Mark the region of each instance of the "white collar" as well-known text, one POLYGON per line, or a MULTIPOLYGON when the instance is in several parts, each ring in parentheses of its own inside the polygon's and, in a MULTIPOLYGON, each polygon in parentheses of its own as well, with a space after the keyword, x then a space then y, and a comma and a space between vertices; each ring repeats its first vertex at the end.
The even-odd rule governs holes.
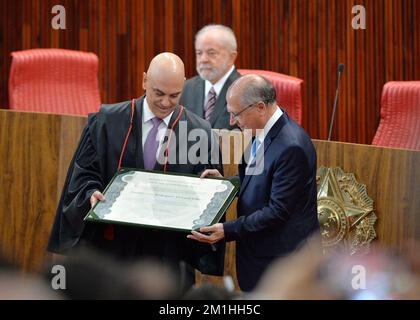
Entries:
MULTIPOLYGON (((151 111, 146 98, 145 96, 143 103, 143 113, 142 118, 143 124, 147 122, 153 118, 156 117, 154 113, 151 111)), ((173 113, 173 110, 169 115, 164 118, 163 121, 168 128, 169 124, 169 123, 173 113)))
POLYGON ((264 140, 266 136, 270 130, 274 125, 277 121, 283 114, 282 110, 277 106, 276 110, 272 116, 270 118, 265 125, 263 130, 259 130, 257 136, 255 137, 259 140, 258 141, 260 145, 264 140))
POLYGON ((210 81, 206 80, 205 81, 205 90, 204 94, 205 100, 211 88, 212 87, 213 87, 216 93, 216 97, 218 97, 227 79, 235 69, 235 68, 234 64, 230 69, 217 83, 213 85, 210 81))

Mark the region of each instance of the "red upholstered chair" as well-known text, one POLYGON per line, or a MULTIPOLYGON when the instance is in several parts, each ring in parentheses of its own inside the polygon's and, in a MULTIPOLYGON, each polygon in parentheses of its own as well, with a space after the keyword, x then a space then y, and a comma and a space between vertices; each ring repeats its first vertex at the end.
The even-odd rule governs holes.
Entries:
POLYGON ((392 81, 385 84, 382 92, 381 103, 380 122, 377 130, 372 142, 373 145, 418 150, 420 151, 420 81, 392 81))
POLYGON ((9 108, 16 110, 78 115, 86 115, 91 112, 97 112, 100 106, 100 96, 98 86, 98 57, 93 53, 59 49, 33 49, 29 50, 11 52, 12 60, 9 79, 9 108))
POLYGON ((267 78, 272 82, 276 89, 277 97, 277 101, 278 105, 285 109, 291 118, 295 120, 300 125, 302 121, 302 86, 303 80, 298 78, 274 72, 270 71, 261 70, 243 69, 239 69, 238 72, 243 75, 251 73, 261 75, 267 78))

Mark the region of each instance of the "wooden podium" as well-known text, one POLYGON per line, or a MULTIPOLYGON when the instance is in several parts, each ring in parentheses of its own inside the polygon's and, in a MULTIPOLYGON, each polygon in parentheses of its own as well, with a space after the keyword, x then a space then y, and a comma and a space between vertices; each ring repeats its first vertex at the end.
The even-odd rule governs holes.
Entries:
MULTIPOLYGON (((46 247, 68 166, 80 137, 81 132, 87 121, 86 117, 57 115, 0 110, 0 156, 1 160, 0 173, 0 249, 4 255, 25 271, 39 271, 50 256, 46 251, 46 247)), ((420 152, 345 143, 314 140, 318 156, 318 166, 340 167, 346 172, 354 173, 358 182, 366 185, 368 194, 374 201, 374 209, 378 219, 376 226, 377 242, 401 251, 406 250, 403 246, 408 239, 420 239, 420 152)), ((225 273, 234 276, 234 243, 229 243, 227 251, 225 273)), ((237 171, 236 164, 225 164, 225 175, 234 175, 237 171)), ((236 215, 236 200, 228 211, 227 219, 234 219, 236 215)), ((234 152, 235 148, 233 143, 223 146, 234 152)))

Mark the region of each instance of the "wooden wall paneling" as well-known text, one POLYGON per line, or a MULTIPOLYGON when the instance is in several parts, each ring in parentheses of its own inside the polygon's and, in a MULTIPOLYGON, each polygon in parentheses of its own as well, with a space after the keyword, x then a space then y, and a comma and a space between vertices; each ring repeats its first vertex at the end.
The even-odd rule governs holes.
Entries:
POLYGON ((78 23, 79 29, 79 46, 80 50, 85 51, 89 51, 88 42, 88 34, 89 20, 88 11, 89 1, 79 1, 78 3, 78 7, 76 12, 78 21, 80 22, 78 23))
MULTIPOLYGON (((31 34, 30 30, 31 22, 31 17, 32 9, 31 11, 31 6, 30 4, 26 6, 23 6, 23 10, 22 10, 24 17, 22 33, 22 42, 21 46, 22 50, 30 49, 31 47, 30 40, 31 42, 31 34)), ((19 44, 17 44, 15 48, 19 48, 19 44)), ((14 28, 11 26, 9 26, 9 28, 14 28)), ((15 11, 18 8, 14 8, 15 11)), ((13 10, 12 7, 11 10, 13 10)))
POLYGON ((413 67, 414 73, 412 78, 407 78, 410 79, 420 79, 420 39, 419 32, 420 34, 420 19, 418 19, 420 11, 420 5, 419 1, 413 0, 412 1, 413 14, 412 23, 412 27, 411 31, 413 35, 414 45, 413 59, 415 59, 413 62, 413 67))
POLYGON ((174 5, 173 0, 166 0, 164 10, 165 14, 164 21, 165 26, 164 29, 166 48, 165 46, 165 51, 168 51, 173 52, 174 50, 174 39, 173 35, 174 21, 174 5))
MULTIPOLYGON (((329 88, 332 86, 328 83, 327 68, 327 55, 328 29, 328 23, 329 25, 327 10, 330 1, 326 0, 319 0, 317 24, 317 52, 318 56, 317 63, 318 76, 317 83, 318 98, 319 104, 317 115, 318 119, 318 123, 323 123, 327 124, 330 122, 327 118, 328 102, 327 97, 329 88)), ((328 137, 328 126, 319 126, 319 137, 325 139, 328 137)))
POLYGON ((240 11, 241 9, 241 13, 240 28, 242 29, 241 36, 239 40, 241 44, 241 51, 239 57, 240 66, 246 65, 251 69, 255 67, 251 58, 249 54, 249 47, 252 45, 250 27, 251 27, 250 20, 250 11, 249 7, 250 5, 250 1, 242 1, 240 11), (247 61, 248 63, 244 65, 243 61, 247 61))
POLYGON ((98 26, 99 16, 98 7, 95 2, 91 1, 88 1, 87 14, 87 23, 86 28, 88 36, 88 50, 86 50, 91 52, 94 51, 96 50, 94 49, 99 47, 99 31, 98 26))
POLYGON ((289 52, 290 50, 289 59, 289 72, 291 76, 299 77, 298 66, 298 58, 299 54, 298 50, 299 36, 298 38, 299 33, 298 26, 298 3, 299 2, 295 1, 290 3, 289 14, 288 19, 289 17, 289 26, 290 24, 289 33, 289 52))
MULTIPOLYGON (((145 0, 145 6, 144 15, 142 15, 142 19, 139 19, 139 22, 143 24, 143 28, 145 29, 144 38, 140 40, 139 44, 143 45, 145 52, 145 62, 150 61, 151 56, 152 57, 155 50, 154 43, 154 39, 155 35, 158 36, 162 36, 155 33, 155 29, 154 2, 153 0, 145 0)), ((145 65, 144 68, 148 68, 145 65)))
MULTIPOLYGON (((281 35, 280 22, 279 24, 280 18, 278 14, 273 14, 269 16, 264 18, 263 18, 265 26, 268 30, 268 40, 265 41, 270 42, 270 46, 266 52, 267 58, 269 62, 268 66, 269 66, 270 70, 278 70, 279 66, 279 60, 281 53, 274 54, 272 48, 279 48, 279 39, 281 35)), ((271 0, 267 3, 269 12, 278 12, 278 2, 274 0, 271 0)))
MULTIPOLYGON (((39 47, 39 41, 42 40, 40 37, 39 23, 39 19, 34 19, 34 17, 32 17, 31 30, 31 47, 39 47)), ((40 7, 40 0, 33 0, 31 4, 32 6, 32 14, 35 14, 36 17, 40 17, 42 13, 40 12, 42 11, 40 7)))
MULTIPOLYGON (((356 130, 355 134, 356 136, 355 142, 360 141, 366 136, 367 126, 366 115, 367 117, 366 94, 366 67, 365 63, 366 45, 366 41, 365 36, 367 31, 363 29, 359 29, 354 32, 356 37, 356 62, 357 66, 356 75, 356 104, 355 102, 356 108, 355 116, 354 120, 357 122, 353 126, 356 130)), ((360 4, 366 6, 366 1, 358 1, 357 4, 360 4)))
POLYGON ((108 61, 109 63, 108 55, 108 51, 109 43, 108 45, 107 23, 107 18, 105 13, 108 12, 106 0, 102 0, 97 3, 99 10, 99 29, 101 30, 100 35, 100 41, 98 50, 99 64, 99 81, 100 85, 101 101, 111 103, 114 101, 110 97, 110 91, 108 90, 109 84, 108 61))
POLYGON ((320 133, 320 127, 318 124, 318 113, 319 103, 317 86, 318 80, 318 74, 317 61, 318 57, 317 44, 317 32, 318 34, 317 25, 318 13, 316 1, 309 1, 308 4, 308 31, 309 35, 308 42, 308 57, 309 61, 308 68, 309 72, 307 80, 307 88, 309 88, 308 97, 308 111, 307 115, 309 118, 309 127, 306 129, 314 135, 318 137, 320 133))
POLYGON ((223 24, 228 26, 232 28, 232 0, 225 0, 220 3, 221 8, 220 13, 220 22, 223 24))
POLYGON ((239 53, 236 67, 271 70, 300 77, 304 80, 303 126, 313 138, 326 138, 334 97, 338 63, 345 63, 345 68, 332 140, 370 143, 379 123, 381 90, 385 82, 392 80, 420 80, 420 40, 419 2, 415 0, 386 0, 366 1, 344 0, 268 0, 254 1, 236 0, 216 1, 194 0, 124 0, 66 0, 61 3, 66 9, 67 30, 55 30, 51 28, 51 9, 55 2, 51 0, 7 0, 1 2, 1 24, 0 107, 8 108, 7 83, 10 66, 10 51, 42 47, 55 47, 96 52, 100 59, 99 74, 101 101, 108 103, 125 100, 141 94, 141 77, 152 57, 161 51, 173 51, 184 58, 187 78, 196 75, 193 40, 194 34, 204 25, 211 22, 222 23, 232 26, 238 38, 239 53), (355 30, 351 28, 352 8, 357 3, 366 7, 367 30, 355 30))
POLYGON ((243 36, 241 28, 242 11, 241 4, 241 0, 232 0, 232 19, 231 26, 235 34, 237 39, 238 51, 238 56, 236 66, 238 67, 242 67, 241 63, 242 57, 241 59, 245 46, 246 48, 246 43, 242 42, 242 38, 243 36))
MULTIPOLYGON (((108 68, 106 71, 108 75, 108 94, 116 98, 118 91, 118 83, 122 78, 124 74, 124 69, 121 73, 117 68, 123 62, 117 60, 117 47, 118 43, 117 38, 117 24, 118 19, 117 10, 117 5, 118 1, 108 1, 107 4, 107 13, 108 11, 107 20, 107 32, 109 35, 107 39, 108 53, 108 61, 109 59, 108 68), (118 71, 119 75, 116 75, 118 71)), ((117 102, 116 100, 111 102, 117 102)))
POLYGON ((402 27, 403 47, 403 71, 404 69, 403 79, 407 77, 412 77, 413 73, 412 55, 413 49, 413 32, 410 32, 410 26, 413 25, 412 16, 413 16, 412 5, 412 1, 404 1, 402 4, 402 19, 403 23, 402 27))
MULTIPOLYGON (((372 75, 371 81, 366 81, 366 93, 365 91, 366 99, 365 109, 366 115, 366 121, 360 125, 365 127, 367 137, 373 137, 376 131, 376 104, 379 104, 379 100, 374 96, 376 95, 368 94, 376 91, 377 74, 375 71, 372 75)), ((368 75, 371 68, 375 68, 376 64, 375 47, 375 32, 365 32, 365 42, 366 46, 365 57, 365 77, 368 75)), ((367 30, 376 30, 375 19, 375 2, 371 1, 365 1, 366 15, 366 26, 367 30)))
POLYGON ((384 46, 385 52, 385 81, 387 82, 393 80, 394 70, 395 72, 394 57, 394 49, 395 41, 394 43, 393 22, 394 18, 393 5, 393 0, 384 0, 384 29, 385 35, 384 44, 387 44, 384 46))
MULTIPOLYGON (((126 8, 127 4, 125 0, 117 2, 117 15, 118 21, 117 34, 116 59, 115 64, 117 67, 117 74, 120 74, 122 76, 117 76, 115 83, 117 88, 117 95, 123 97, 127 94, 133 92, 133 89, 129 85, 129 77, 123 75, 129 75, 129 46, 126 22, 128 20, 124 18, 126 15, 126 8)), ((130 97, 126 96, 124 100, 128 100, 130 97)))
POLYGON ((279 72, 284 73, 289 73, 288 68, 289 70, 289 61, 290 47, 289 47, 291 39, 290 38, 290 30, 289 25, 290 19, 289 14, 290 16, 289 8, 288 4, 284 2, 279 2, 277 7, 279 11, 279 43, 280 53, 278 57, 279 61, 278 64, 278 68, 279 72))
MULTIPOLYGON (((336 41, 338 63, 344 63, 344 72, 341 81, 336 116, 333 124, 337 124, 337 128, 336 135, 332 136, 332 140, 344 141, 347 136, 346 128, 347 126, 347 119, 346 112, 348 99, 347 90, 346 91, 347 85, 351 78, 351 69, 347 61, 346 29, 347 23, 348 25, 346 7, 340 0, 336 0, 337 8, 336 10, 337 14, 337 32, 336 41)), ((330 86, 336 87, 337 79, 337 70, 336 68, 332 74, 331 72, 331 82, 330 86)), ((326 125, 329 126, 330 122, 326 125)))
POLYGON ((57 115, 0 110, 0 155, 2 159, 0 178, 0 238, 0 250, 6 257, 25 271, 40 271, 48 256, 46 248, 57 204, 57 196, 60 192, 68 166, 83 127, 86 122, 86 117, 64 117, 57 115))
MULTIPOLYGON (((336 13, 337 9, 336 0, 332 1, 329 1, 327 5, 327 18, 328 24, 327 29, 326 52, 327 66, 325 71, 326 75, 326 100, 324 120, 325 126, 326 136, 328 136, 330 120, 330 116, 332 113, 336 91, 335 89, 336 85, 338 65, 340 62, 337 56, 338 47, 337 46, 337 30, 338 26, 336 13)), ((337 137, 339 130, 339 123, 337 119, 335 119, 332 136, 337 137)))
MULTIPOLYGON (((6 30, 10 27, 7 26, 7 17, 4 19, 0 19, 0 56, 1 54, 0 61, 0 74, 8 74, 9 70, 8 69, 8 50, 10 46, 8 42, 9 37, 5 37, 4 31, 2 30, 6 30)), ((7 86, 8 79, 8 75, 7 77, 3 76, 4 77, 0 77, 0 108, 6 108, 8 104, 8 95, 7 91, 8 85, 7 86)), ((0 0, 0 12, 7 12, 11 10, 8 7, 8 3, 0 0)))
POLYGON ((392 27, 394 35, 394 46, 395 50, 394 63, 395 68, 394 72, 394 76, 395 80, 404 80, 404 67, 403 63, 404 59, 403 54, 403 39, 404 19, 402 11, 402 7, 404 3, 404 1, 393 0, 393 25, 392 27))
POLYGON ((302 105, 302 126, 307 129, 309 128, 310 110, 310 106, 308 90, 309 86, 308 79, 309 71, 308 64, 309 62, 308 51, 303 48, 307 48, 306 47, 309 40, 308 26, 309 22, 308 17, 308 9, 304 0, 298 0, 297 4, 299 8, 298 17, 298 36, 298 48, 299 52, 298 61, 299 64, 298 69, 299 70, 298 77, 304 80, 303 86, 302 105))
MULTIPOLYGON (((258 23, 256 24, 261 26, 261 32, 256 33, 259 36, 260 40, 256 40, 260 43, 264 43, 261 51, 260 52, 260 61, 264 61, 267 65, 272 65, 271 52, 270 53, 268 42, 269 42, 271 38, 270 21, 270 16, 266 17, 258 17, 259 21, 258 23)), ((260 5, 260 9, 263 13, 268 11, 269 3, 267 2, 262 2, 258 5, 260 5)))
MULTIPOLYGON (((157 53, 161 52, 163 47, 166 45, 165 40, 165 35, 163 31, 163 19, 156 17, 158 19, 154 19, 154 24, 153 22, 154 27, 153 34, 150 35, 153 40, 154 45, 153 46, 154 50, 154 54, 150 57, 150 59, 157 53)), ((152 1, 153 5, 153 13, 157 12, 161 12, 161 16, 164 18, 165 13, 164 10, 163 2, 161 1, 152 1)))
POLYGON ((135 73, 134 89, 135 93, 135 96, 139 96, 143 94, 143 72, 147 71, 145 62, 146 58, 145 46, 143 45, 147 30, 146 31, 143 22, 145 14, 145 0, 139 1, 134 1, 135 9, 136 14, 130 29, 133 31, 133 35, 131 38, 130 48, 134 48, 136 55, 137 59, 130 58, 131 62, 134 60, 135 67, 125 76, 132 78, 131 74, 133 69, 135 73), (133 45, 137 43, 140 45, 133 45))
POLYGON ((349 142, 356 142, 355 130, 357 125, 356 118, 356 94, 357 96, 356 87, 357 66, 356 59, 356 53, 355 30, 352 29, 351 24, 353 16, 351 12, 353 5, 358 4, 354 1, 347 1, 346 4, 346 14, 345 12, 346 20, 346 44, 347 58, 346 63, 348 72, 347 74, 349 75, 346 89, 347 95, 347 105, 345 109, 346 119, 347 124, 345 127, 347 136, 351 137, 349 142))
MULTIPOLYGON (((385 28, 385 20, 382 18, 385 13, 385 5, 384 1, 375 2, 375 12, 378 13, 374 16, 375 26, 374 30, 375 38, 375 70, 376 78, 374 82, 375 86, 375 92, 379 92, 375 97, 375 110, 376 118, 375 124, 369 124, 375 126, 375 133, 379 124, 380 116, 380 104, 383 85, 384 85, 386 76, 385 75, 385 66, 386 62, 385 58, 386 46, 384 45, 386 37, 385 28)), ((371 142, 373 138, 372 139, 368 142, 371 142)))
MULTIPOLYGON (((63 30, 58 30, 51 28, 51 20, 55 14, 51 13, 51 9, 54 5, 52 1, 48 0, 44 5, 42 12, 45 12, 46 14, 43 21, 43 25, 45 29, 45 33, 46 37, 39 47, 46 48, 61 48, 68 49, 71 47, 66 46, 66 34, 61 31, 63 30)), ((72 18, 71 12, 67 16, 67 10, 66 13, 66 28, 69 28, 68 24, 68 20, 72 18)), ((65 30, 71 30, 70 28, 65 30)))
POLYGON ((417 252, 407 250, 406 245, 412 240, 420 238, 420 199, 418 195, 420 191, 420 171, 419 167, 420 159, 420 152, 399 149, 385 148, 364 145, 314 140, 318 158, 318 167, 322 166, 331 167, 339 166, 346 172, 353 172, 358 182, 366 185, 368 195, 374 200, 374 209, 378 219, 375 229, 377 233, 377 243, 384 246, 396 248, 396 252, 408 254, 413 257, 417 252))
POLYGON ((212 0, 211 6, 212 18, 215 22, 220 23, 222 23, 222 1, 220 0, 212 0))

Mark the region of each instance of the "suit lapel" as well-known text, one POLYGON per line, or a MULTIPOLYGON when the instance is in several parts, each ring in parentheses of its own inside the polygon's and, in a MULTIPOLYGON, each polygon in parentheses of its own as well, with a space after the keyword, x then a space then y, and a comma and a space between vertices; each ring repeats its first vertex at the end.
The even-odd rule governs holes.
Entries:
POLYGON ((194 98, 193 105, 188 107, 193 108, 194 108, 194 113, 195 113, 202 118, 204 118, 204 97, 205 81, 199 77, 198 78, 194 86, 193 95, 194 98))
MULTIPOLYGON (((253 175, 257 175, 264 174, 265 157, 268 156, 268 150, 272 142, 279 133, 282 127, 286 124, 288 120, 288 116, 283 109, 283 114, 277 121, 270 130, 266 136, 264 140, 264 153, 258 152, 255 158, 252 162, 250 168, 247 168, 245 163, 242 169, 244 174, 239 196, 243 193, 247 186, 250 180, 253 175)), ((250 148, 250 144, 247 148, 250 148)))
POLYGON ((135 110, 136 114, 134 118, 133 128, 134 134, 136 138, 136 144, 135 148, 136 152, 136 167, 139 168, 144 169, 143 149, 142 142, 142 122, 143 104, 145 97, 146 96, 143 96, 135 101, 135 110))

